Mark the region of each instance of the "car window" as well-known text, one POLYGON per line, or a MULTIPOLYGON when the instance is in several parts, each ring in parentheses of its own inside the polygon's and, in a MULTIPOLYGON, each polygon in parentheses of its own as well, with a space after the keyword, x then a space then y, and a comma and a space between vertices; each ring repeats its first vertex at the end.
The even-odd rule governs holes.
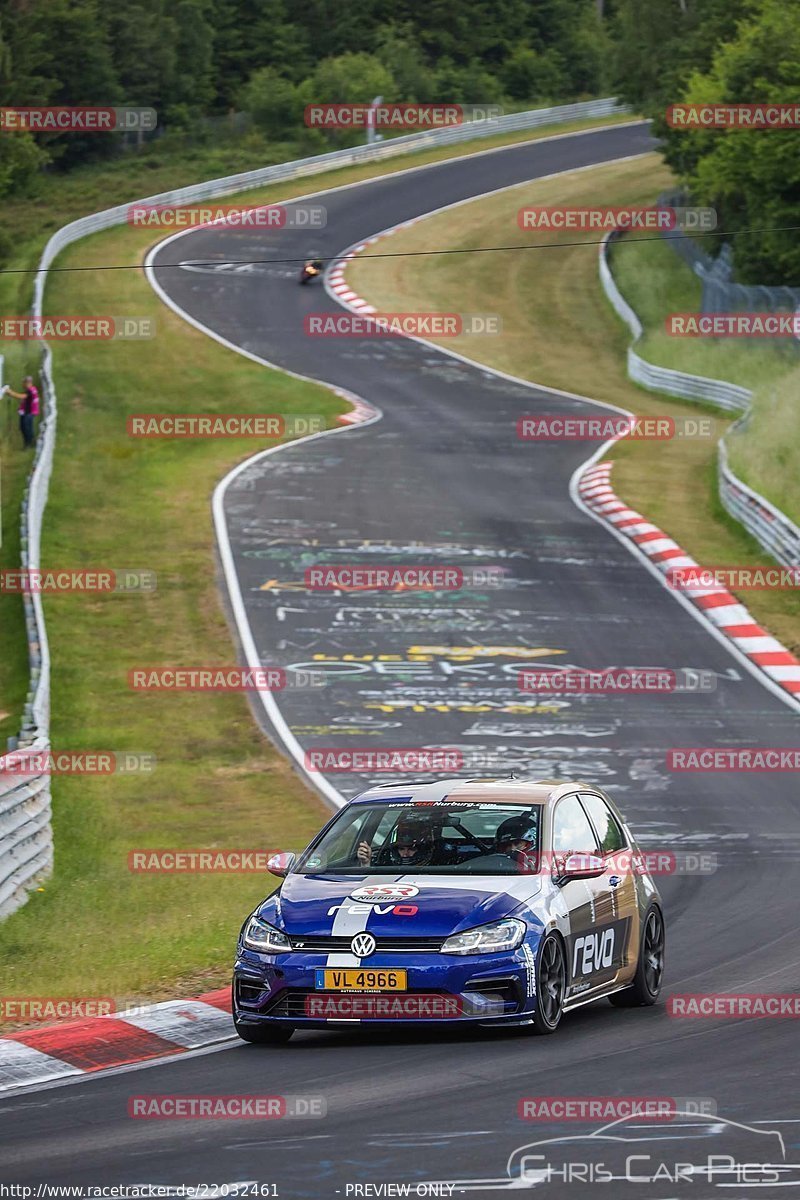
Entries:
POLYGON ((466 869, 497 874, 513 874, 537 869, 541 807, 528 804, 459 801, 449 805, 445 801, 427 805, 403 802, 387 803, 361 803, 345 808, 310 849, 303 854, 292 872, 296 874, 336 871, 397 874, 398 867, 413 866, 415 874, 433 874, 466 869))
POLYGON ((598 847, 590 822, 576 795, 565 797, 557 804, 554 815, 553 830, 553 851, 557 853, 597 853, 598 847))
POLYGON ((603 853, 607 854, 623 849, 626 845, 626 839, 616 819, 603 799, 595 795, 581 793, 581 799, 594 825, 603 853))
POLYGON ((328 869, 341 862, 350 861, 355 855, 358 842, 364 835, 366 826, 375 824, 378 815, 367 809, 360 810, 356 808, 348 811, 346 820, 341 820, 333 826, 324 840, 325 852, 321 854, 318 849, 307 858, 307 867, 314 869, 328 869))

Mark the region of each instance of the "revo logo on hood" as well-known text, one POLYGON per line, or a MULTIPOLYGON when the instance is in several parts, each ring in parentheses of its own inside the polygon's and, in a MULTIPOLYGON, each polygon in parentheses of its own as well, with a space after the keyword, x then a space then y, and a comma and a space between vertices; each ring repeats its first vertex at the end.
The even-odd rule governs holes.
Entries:
POLYGON ((369 903, 397 903, 419 894, 419 889, 413 885, 379 885, 365 885, 350 893, 350 898, 357 901, 369 903))

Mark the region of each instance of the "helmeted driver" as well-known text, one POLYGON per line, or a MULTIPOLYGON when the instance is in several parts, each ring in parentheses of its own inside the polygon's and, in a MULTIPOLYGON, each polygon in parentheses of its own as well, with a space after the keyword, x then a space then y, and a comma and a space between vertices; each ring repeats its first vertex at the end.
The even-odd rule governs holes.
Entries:
POLYGON ((535 820, 528 814, 508 818, 500 824, 496 832, 494 852, 506 855, 514 860, 522 871, 535 869, 535 863, 538 832, 535 820))
POLYGON ((363 865, 374 863, 396 865, 400 867, 407 868, 430 864, 434 854, 435 842, 431 824, 418 816, 411 815, 400 817, 388 843, 376 854, 366 841, 359 844, 357 854, 359 862, 363 865))

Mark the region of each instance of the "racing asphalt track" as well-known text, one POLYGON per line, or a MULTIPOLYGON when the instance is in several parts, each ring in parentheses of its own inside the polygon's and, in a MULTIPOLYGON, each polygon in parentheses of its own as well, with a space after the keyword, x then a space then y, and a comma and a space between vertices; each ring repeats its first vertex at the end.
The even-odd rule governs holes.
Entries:
MULTIPOLYGON (((331 676, 325 691, 286 692, 279 697, 281 713, 302 747, 455 745, 497 751, 518 771, 573 774, 608 786, 646 846, 713 849, 720 856, 717 873, 663 878, 669 941, 666 993, 786 992, 797 988, 796 903, 799 840, 796 786, 790 775, 671 774, 664 765, 669 746, 797 746, 797 715, 756 680, 625 548, 570 500, 568 481, 592 446, 517 442, 516 417, 533 411, 588 412, 586 403, 516 384, 414 342, 397 339, 311 339, 302 332, 306 312, 341 311, 320 287, 299 289, 294 265, 195 271, 159 268, 185 260, 304 257, 310 248, 307 232, 258 234, 206 229, 166 242, 153 259, 159 284, 194 320, 271 363, 351 390, 381 408, 382 421, 289 447, 240 472, 224 494, 225 513, 247 613, 262 661, 287 664, 343 662, 343 655, 394 655, 395 670, 331 676), (715 692, 639 698, 573 698, 556 712, 520 710, 513 663, 528 662, 521 650, 469 659, 452 646, 546 648, 542 662, 591 666, 626 664, 705 668, 718 674, 715 692), (304 566, 319 561, 505 566, 505 587, 427 598, 423 594, 340 596, 261 588, 267 580, 302 580, 304 566), (409 647, 452 648, 411 668, 409 647), (458 547, 481 548, 475 558, 454 558, 458 547)), ((306 1033, 279 1050, 233 1044, 0 1101, 4 1181, 78 1183, 274 1181, 282 1198, 346 1196, 346 1184, 503 1177, 508 1154, 536 1138, 589 1131, 591 1125, 533 1125, 517 1120, 517 1100, 525 1095, 712 1097, 722 1118, 784 1132, 788 1160, 800 1160, 795 1031, 792 1021, 676 1020, 656 1009, 619 1011, 602 1001, 566 1018, 557 1036, 306 1033), (132 1094, 321 1094, 328 1104, 326 1119, 269 1123, 132 1122, 125 1113, 132 1094)), ((382 229, 454 201, 527 179, 643 152, 653 143, 640 123, 459 159, 318 196, 329 221, 312 246, 327 258, 382 229)), ((706 1140, 711 1151, 732 1153, 746 1135, 719 1124, 706 1140)), ((333 786, 349 795, 361 780, 334 775, 333 786)), ((664 1192, 705 1197, 719 1188, 698 1186, 664 1192)), ((586 1194, 551 1183, 545 1195, 586 1194)), ((639 1195, 636 1184, 599 1193, 639 1195)))

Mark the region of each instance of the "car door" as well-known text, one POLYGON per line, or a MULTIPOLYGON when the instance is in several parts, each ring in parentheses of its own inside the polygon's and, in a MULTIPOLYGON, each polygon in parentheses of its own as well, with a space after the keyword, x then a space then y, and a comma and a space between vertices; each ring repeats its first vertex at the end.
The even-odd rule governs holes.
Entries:
MULTIPOLYGON (((610 887, 607 872, 602 876, 592 879, 571 879, 561 884, 561 892, 569 913, 570 931, 567 940, 568 978, 567 999, 593 991, 614 975, 603 965, 608 956, 608 936, 604 937, 611 911, 610 887)), ((553 870, 556 878, 560 868, 570 854, 599 855, 600 849, 594 828, 576 792, 561 798, 554 807, 551 833, 553 870)), ((610 938, 615 941, 616 934, 612 931, 610 938)))
POLYGON ((607 863, 607 870, 602 879, 604 885, 602 897, 598 896, 599 911, 598 920, 606 927, 613 927, 614 933, 613 964, 619 974, 618 982, 627 982, 635 972, 639 941, 639 918, 635 878, 627 836, 605 800, 599 794, 581 791, 580 800, 593 826, 602 856, 607 863))

